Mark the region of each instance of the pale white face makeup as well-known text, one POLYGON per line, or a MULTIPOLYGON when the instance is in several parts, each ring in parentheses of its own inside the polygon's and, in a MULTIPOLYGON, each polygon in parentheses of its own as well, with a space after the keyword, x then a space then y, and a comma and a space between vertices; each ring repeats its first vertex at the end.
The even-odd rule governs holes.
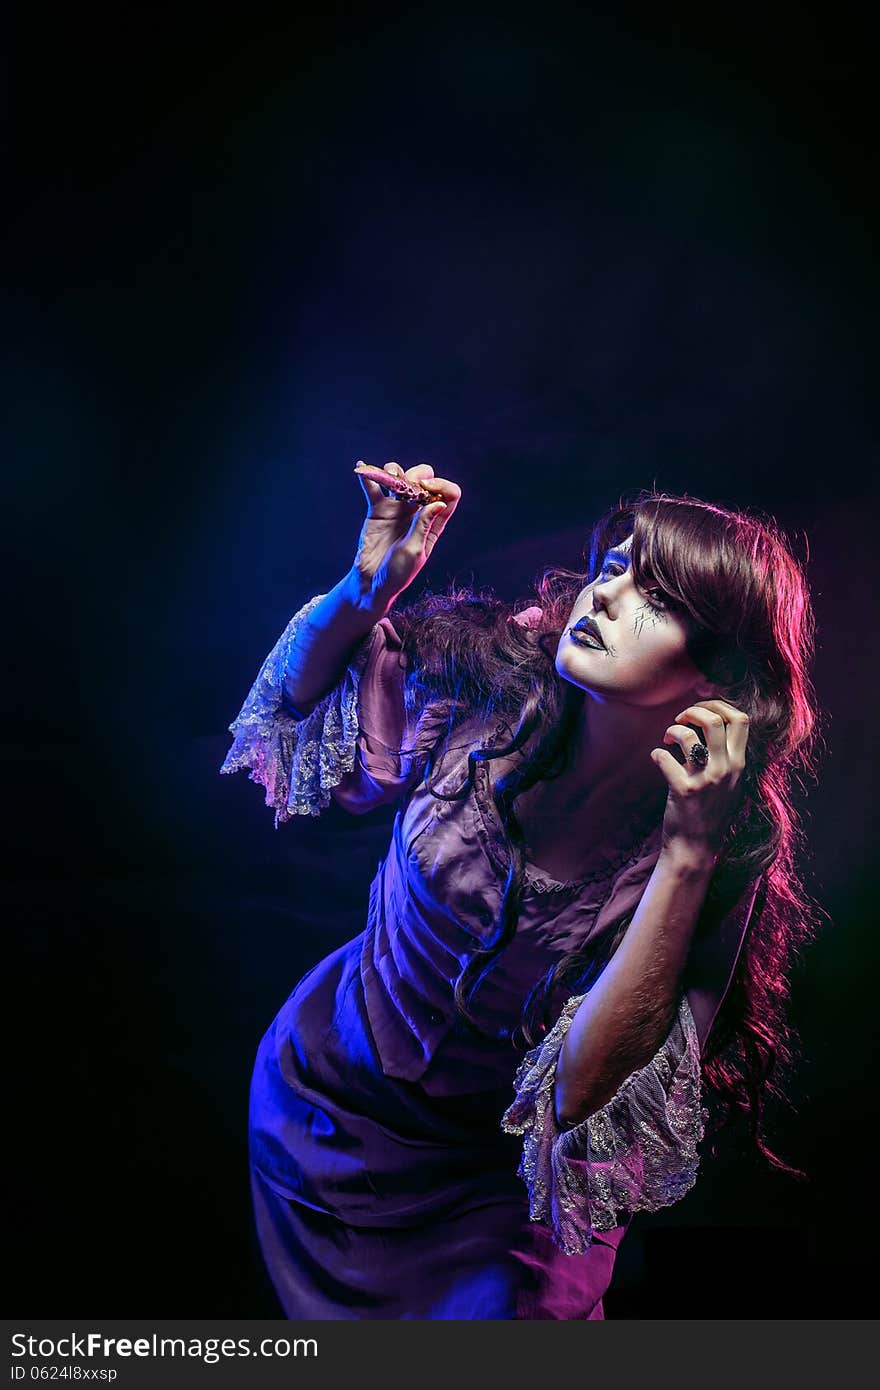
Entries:
POLYGON ((687 630, 681 618, 663 604, 662 598, 637 588, 631 574, 629 560, 631 536, 604 555, 600 575, 579 594, 560 639, 555 664, 560 675, 599 699, 646 707, 683 699, 708 698, 714 690, 686 651, 687 630), (600 646, 590 634, 571 630, 583 618, 593 619, 605 646, 600 646))

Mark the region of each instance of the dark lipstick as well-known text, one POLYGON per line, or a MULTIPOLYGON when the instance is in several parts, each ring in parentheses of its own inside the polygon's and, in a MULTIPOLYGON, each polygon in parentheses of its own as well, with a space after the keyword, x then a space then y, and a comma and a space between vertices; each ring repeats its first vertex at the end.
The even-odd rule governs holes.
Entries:
POLYGON ((604 649, 605 645, 598 626, 594 620, 584 615, 572 628, 572 632, 582 631, 593 637, 604 649))

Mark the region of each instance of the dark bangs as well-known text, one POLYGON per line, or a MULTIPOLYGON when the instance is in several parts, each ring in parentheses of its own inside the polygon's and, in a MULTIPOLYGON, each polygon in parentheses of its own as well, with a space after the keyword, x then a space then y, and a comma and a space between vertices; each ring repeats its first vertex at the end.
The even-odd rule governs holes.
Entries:
POLYGON ((695 625, 721 639, 734 639, 745 614, 753 612, 758 597, 754 547, 745 517, 694 499, 684 499, 655 494, 642 494, 636 501, 606 514, 593 529, 590 546, 590 579, 598 576, 604 553, 632 534, 631 565, 634 581, 642 589, 655 589, 672 605, 690 615, 695 625))
POLYGON ((663 516, 645 516, 645 503, 618 508, 602 517, 593 528, 589 548, 589 583, 598 578, 607 552, 618 547, 632 535, 633 540, 629 555, 630 568, 635 582, 642 591, 656 593, 670 606, 691 614, 695 621, 699 621, 688 600, 688 592, 693 586, 687 583, 685 577, 691 573, 679 547, 681 542, 680 530, 671 517, 664 527, 663 516))
POLYGON ((594 526, 590 543, 590 579, 598 577, 604 554, 631 535, 630 565, 634 581, 644 592, 656 594, 685 621, 690 633, 690 653, 706 674, 726 684, 735 684, 743 677, 746 662, 740 639, 746 630, 752 639, 764 636, 753 629, 765 626, 767 595, 759 592, 763 567, 758 558, 758 528, 743 514, 725 510, 701 500, 642 492, 636 499, 609 512, 594 526))

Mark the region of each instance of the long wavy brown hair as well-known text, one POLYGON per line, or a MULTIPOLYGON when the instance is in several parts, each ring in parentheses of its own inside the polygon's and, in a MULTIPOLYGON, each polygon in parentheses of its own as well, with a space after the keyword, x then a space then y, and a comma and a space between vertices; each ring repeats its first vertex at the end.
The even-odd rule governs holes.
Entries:
MULTIPOLYGON (((814 642, 814 618, 805 571, 777 523, 771 517, 720 507, 699 499, 649 491, 621 501, 594 525, 585 553, 586 571, 549 567, 535 585, 541 621, 529 628, 511 620, 525 604, 508 605, 490 592, 452 586, 443 593, 429 593, 394 614, 407 656, 406 702, 429 732, 426 784, 438 799, 464 796, 472 789, 477 762, 519 753, 513 769, 494 783, 492 793, 506 837, 509 863, 498 919, 487 940, 476 948, 456 981, 455 998, 460 1026, 482 1033, 473 1002, 478 988, 516 932, 524 886, 524 836, 516 814, 516 797, 539 781, 556 777, 568 766, 585 693, 555 672, 556 648, 579 592, 597 576, 606 550, 632 535, 630 562, 635 584, 656 594, 686 623, 689 651, 700 671, 751 719, 743 800, 724 840, 697 931, 719 918, 758 879, 758 893, 743 950, 701 1063, 710 1107, 708 1133, 717 1134, 737 1113, 747 1120, 757 1148, 771 1165, 801 1178, 805 1175, 770 1150, 762 1128, 767 1099, 788 1100, 785 1086, 797 1057, 799 1039, 789 1015, 790 977, 795 960, 817 931, 821 910, 807 893, 796 866, 805 839, 794 801, 816 775, 819 715, 809 674, 814 642), (431 782, 454 728, 475 714, 510 736, 470 750, 467 780, 456 792, 441 794, 431 782)), ((630 924, 626 918, 593 943, 561 958, 532 989, 510 1043, 533 1047, 552 1022, 551 1008, 560 991, 582 993, 596 980, 630 924)))

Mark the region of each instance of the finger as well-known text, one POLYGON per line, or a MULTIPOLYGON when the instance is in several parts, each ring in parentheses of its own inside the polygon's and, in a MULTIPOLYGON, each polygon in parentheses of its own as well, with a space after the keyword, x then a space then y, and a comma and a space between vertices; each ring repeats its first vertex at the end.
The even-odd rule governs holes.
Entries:
MULTIPOLYGON (((397 477, 406 482, 409 486, 418 485, 431 496, 446 501, 450 509, 456 505, 462 493, 458 485, 447 480, 435 478, 430 465, 416 465, 414 470, 423 469, 429 472, 430 476, 411 478, 396 462, 390 462, 380 470, 376 469, 372 471, 386 474, 390 477, 397 477)), ((395 496, 394 501, 409 506, 428 505, 419 503, 416 499, 395 496)), ((383 497, 388 497, 388 493, 383 487, 381 478, 370 479, 377 484, 383 497)))
MULTIPOLYGON (((368 502, 371 508, 381 501, 387 496, 378 483, 361 473, 355 472, 357 478, 368 502)), ((364 465, 364 460, 358 460, 356 465, 364 465)))
POLYGON ((434 471, 432 465, 425 463, 419 463, 410 468, 405 471, 404 476, 407 480, 416 482, 425 479, 434 478, 434 471))
POLYGON ((664 744, 679 746, 683 751, 685 769, 691 774, 708 770, 714 775, 727 767, 727 753, 726 748, 721 752, 710 750, 708 766, 704 769, 690 760, 690 750, 701 741, 695 731, 683 725, 674 724, 668 727, 663 738, 664 744))
POLYGON ((689 706, 676 716, 676 725, 687 723, 696 725, 703 730, 710 755, 718 761, 723 759, 726 765, 728 753, 726 730, 727 724, 723 716, 716 710, 710 709, 703 701, 689 706))
POLYGON ((428 489, 431 493, 438 495, 439 499, 445 501, 450 513, 455 509, 461 497, 461 488, 455 483, 441 477, 431 476, 428 489))
POLYGON ((424 492, 425 482, 407 479, 399 465, 393 463, 382 469, 359 461, 354 469, 363 482, 369 482, 378 487, 381 498, 394 501, 395 506, 390 509, 384 508, 375 513, 375 506, 379 504, 374 502, 374 513, 387 519, 400 514, 399 508, 400 504, 413 509, 429 501, 430 494, 424 492))
MULTIPOLYGON (((395 461, 390 461, 384 465, 384 471, 392 475, 403 479, 407 479, 407 474, 401 465, 395 461)), ((400 497, 393 493, 383 488, 382 495, 404 505, 413 505, 406 499, 400 497)))
MULTIPOLYGON (((726 722, 726 741, 730 761, 744 768, 750 726, 749 715, 727 700, 719 698, 701 701, 698 703, 717 713, 726 722)), ((681 720, 681 715, 677 715, 677 720, 681 720)))
POLYGON ((449 509, 445 502, 439 501, 421 507, 414 517, 406 538, 416 543, 420 550, 425 547, 429 554, 439 535, 447 523, 449 509))
POLYGON ((681 794, 689 790, 690 786, 688 775, 671 753, 665 749, 655 748, 650 755, 652 760, 662 773, 671 791, 681 794))
POLYGON ((422 478, 433 477, 434 473, 433 467, 426 463, 419 463, 406 470, 397 462, 392 461, 385 465, 385 470, 397 476, 403 477, 410 481, 417 481, 422 478))
MULTIPOLYGON (((406 475, 401 465, 395 461, 390 461, 384 465, 384 471, 394 476, 405 478, 406 475)), ((379 484, 383 496, 398 503, 404 503, 406 500, 397 496, 392 492, 384 488, 379 484)))

